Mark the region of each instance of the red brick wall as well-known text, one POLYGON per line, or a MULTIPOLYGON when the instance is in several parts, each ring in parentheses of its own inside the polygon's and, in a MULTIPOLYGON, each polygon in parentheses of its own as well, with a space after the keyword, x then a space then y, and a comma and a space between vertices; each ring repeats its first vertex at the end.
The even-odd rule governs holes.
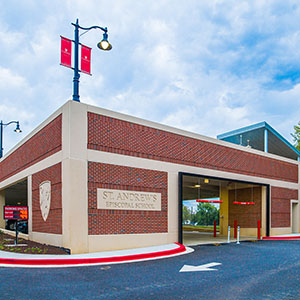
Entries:
POLYGON ((229 190, 229 224, 233 229, 234 225, 234 220, 237 220, 237 225, 241 228, 257 228, 257 221, 261 219, 261 198, 262 196, 261 187, 256 187, 254 188, 248 188, 233 190, 229 190), (243 205, 233 204, 234 201, 247 202, 255 202, 255 205, 243 205))
POLYGON ((32 137, 23 144, 15 151, 0 163, 0 181, 4 180, 17 173, 51 155, 61 150, 62 142, 62 115, 60 115, 48 124, 32 137))
POLYGON ((97 150, 163 161, 188 165, 218 170, 274 179, 294 182, 298 182, 298 166, 287 162, 280 161, 219 145, 195 139, 129 122, 88 112, 88 149, 97 150))
POLYGON ((151 170, 92 162, 88 162, 88 229, 89 235, 112 234, 128 234, 151 233, 160 233, 168 231, 168 224, 167 173, 151 170), (97 188, 103 188, 125 190, 149 192, 161 193, 161 211, 148 211, 126 210, 109 210, 97 209, 97 188))
POLYGON ((50 233, 57 234, 62 234, 62 185, 61 162, 55 165, 41 171, 32 175, 32 230, 36 232, 50 233), (42 216, 40 208, 39 190, 39 186, 41 182, 48 180, 51 182, 51 198, 50 211, 48 217, 45 222, 42 216))
POLYGON ((294 199, 295 200, 299 199, 298 198, 298 190, 276 187, 272 187, 271 190, 271 227, 289 227, 291 226, 290 221, 290 211, 291 207, 290 200, 294 199))

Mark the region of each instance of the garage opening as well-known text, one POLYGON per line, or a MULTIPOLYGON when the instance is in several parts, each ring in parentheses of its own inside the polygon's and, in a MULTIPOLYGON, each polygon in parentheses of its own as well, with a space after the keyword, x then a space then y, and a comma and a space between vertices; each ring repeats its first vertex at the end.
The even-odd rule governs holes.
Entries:
POLYGON ((292 207, 292 219, 291 217, 292 221, 292 233, 296 233, 300 232, 298 230, 298 202, 293 202, 291 203, 292 207))
MULTIPOLYGON (((28 206, 27 182, 27 179, 25 179, 8 187, 1 191, 0 192, 1 203, 1 207, 6 206, 28 206)), ((2 228, 4 228, 8 230, 15 230, 15 223, 17 223, 13 220, 4 220, 3 217, 3 209, 2 207, 1 216, 1 220, 0 224, 2 228)), ((23 233, 28 233, 28 221, 26 220, 21 220, 23 221, 18 221, 18 230, 23 233)))
POLYGON ((267 219, 268 211, 267 190, 266 186, 245 182, 187 174, 181 173, 179 183, 180 198, 179 209, 180 213, 179 220, 179 239, 183 244, 191 246, 200 244, 224 242, 228 241, 228 233, 230 225, 230 240, 237 239, 237 229, 239 226, 240 240, 255 239, 258 233, 258 226, 263 226, 260 231, 263 235, 267 235, 267 219))

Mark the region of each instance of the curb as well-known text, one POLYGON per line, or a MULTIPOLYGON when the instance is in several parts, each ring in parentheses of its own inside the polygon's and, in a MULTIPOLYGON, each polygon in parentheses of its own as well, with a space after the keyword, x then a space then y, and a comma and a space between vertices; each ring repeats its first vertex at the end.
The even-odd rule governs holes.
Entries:
POLYGON ((184 246, 184 245, 177 243, 172 244, 172 246, 176 245, 177 247, 174 249, 152 252, 127 255, 122 255, 106 257, 101 257, 101 253, 99 253, 99 257, 91 257, 79 258, 77 257, 81 255, 73 255, 77 258, 59 258, 57 256, 53 258, 34 258, 24 258, 26 255, 22 255, 21 254, 22 258, 0 257, 0 266, 5 267, 63 267, 82 266, 86 266, 106 264, 126 263, 133 262, 156 259, 165 258, 178 255, 186 254, 192 252, 193 250, 184 246))
POLYGON ((266 240, 300 240, 300 236, 287 236, 283 237, 264 237, 261 239, 266 240))

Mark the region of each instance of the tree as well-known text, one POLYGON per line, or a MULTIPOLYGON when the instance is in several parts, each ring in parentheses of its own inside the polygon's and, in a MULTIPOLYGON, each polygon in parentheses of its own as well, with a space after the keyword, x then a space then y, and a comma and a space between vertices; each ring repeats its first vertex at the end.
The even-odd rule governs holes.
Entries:
POLYGON ((293 138, 295 143, 294 142, 294 146, 300 151, 300 120, 297 125, 294 126, 294 133, 291 134, 293 138))
POLYGON ((183 224, 189 224, 191 221, 191 213, 187 206, 183 205, 183 212, 182 216, 183 220, 183 224))
POLYGON ((216 219, 217 223, 218 226, 219 222, 219 210, 213 205, 209 203, 198 203, 197 208, 197 213, 193 216, 192 217, 192 222, 196 222, 199 225, 213 225, 213 224, 216 219))

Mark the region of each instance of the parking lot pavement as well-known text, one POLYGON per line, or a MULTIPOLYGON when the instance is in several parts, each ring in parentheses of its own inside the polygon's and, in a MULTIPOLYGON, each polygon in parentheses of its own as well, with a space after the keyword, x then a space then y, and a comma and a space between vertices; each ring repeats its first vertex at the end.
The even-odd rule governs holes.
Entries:
POLYGON ((47 269, 0 268, 0 299, 95 299, 248 299, 300 299, 300 241, 260 241, 258 242, 243 242, 239 245, 233 244, 228 244, 217 246, 196 246, 194 253, 159 260, 117 265, 66 268, 62 269, 57 268, 47 269), (180 271, 185 266, 195 267, 188 271, 180 271))

